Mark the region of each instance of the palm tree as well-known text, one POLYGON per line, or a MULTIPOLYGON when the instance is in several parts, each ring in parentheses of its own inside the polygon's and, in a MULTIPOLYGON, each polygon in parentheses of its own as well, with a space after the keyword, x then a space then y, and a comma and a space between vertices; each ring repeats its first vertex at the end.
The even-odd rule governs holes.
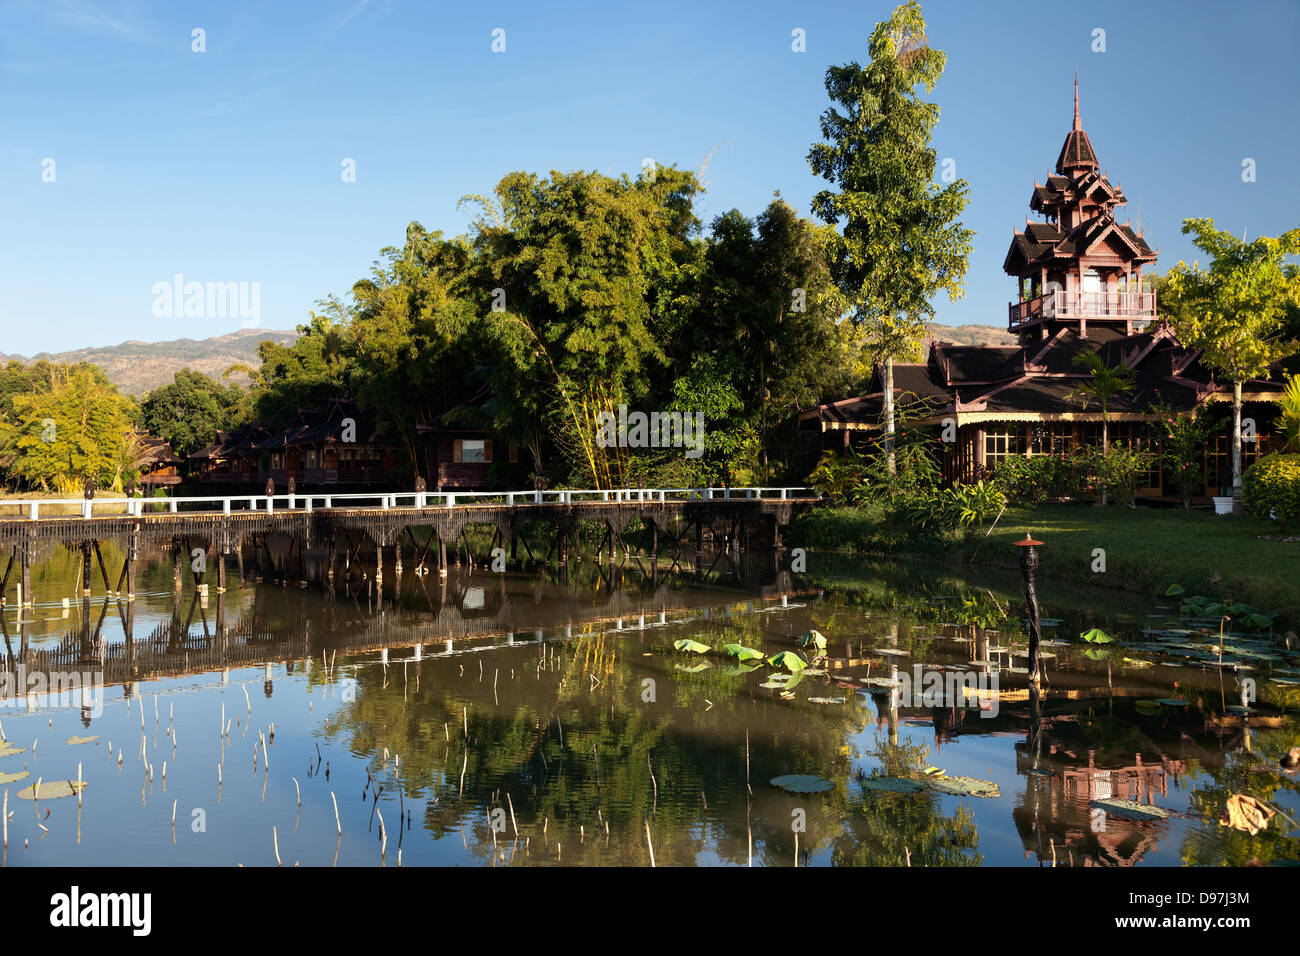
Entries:
MULTIPOLYGON (((1074 364, 1090 373, 1090 380, 1078 383, 1070 394, 1085 410, 1093 400, 1102 407, 1102 457, 1109 455, 1108 425, 1109 401, 1119 393, 1133 389, 1134 377, 1133 371, 1121 365, 1114 366, 1108 365, 1099 353, 1094 351, 1085 351, 1075 355, 1074 364)), ((1107 504, 1107 491, 1103 483, 1102 494, 1102 504, 1107 504)))
POLYGON ((1283 443, 1281 450, 1285 452, 1300 452, 1300 375, 1293 375, 1289 380, 1286 388, 1280 400, 1280 409, 1278 421, 1278 430, 1283 443))

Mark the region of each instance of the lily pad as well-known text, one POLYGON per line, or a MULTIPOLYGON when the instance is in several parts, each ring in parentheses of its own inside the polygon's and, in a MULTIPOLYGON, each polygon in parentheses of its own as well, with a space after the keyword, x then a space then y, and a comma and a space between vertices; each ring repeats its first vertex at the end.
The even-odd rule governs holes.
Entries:
POLYGON ((802 648, 811 647, 823 652, 827 646, 827 641, 824 635, 814 629, 810 629, 802 635, 796 641, 796 645, 802 648))
POLYGON ((981 797, 1000 797, 1000 789, 995 782, 963 776, 950 777, 945 776, 930 779, 928 783, 931 788, 946 794, 981 797))
POLYGON ((676 651, 694 653, 700 654, 707 653, 712 649, 709 646, 690 639, 682 639, 675 642, 673 646, 676 651))
POLYGON ((1083 640, 1089 643, 1101 644, 1110 643, 1114 640, 1103 631, 1097 628, 1092 628, 1087 631, 1081 633, 1080 636, 1083 640))
POLYGON ((902 793, 916 793, 925 789, 924 784, 919 781, 907 778, 881 776, 859 777, 859 783, 863 790, 902 793))
POLYGON ((1139 821, 1147 821, 1162 820, 1170 817, 1170 812, 1159 807, 1140 804, 1127 800, 1115 798, 1091 800, 1090 805, 1122 818, 1139 821))
POLYGON ((701 662, 694 665, 687 666, 679 663, 675 665, 675 669, 687 673, 699 673, 710 668, 711 664, 707 662, 701 662))
POLYGON ((731 643, 723 645, 723 649, 726 654, 739 660, 744 661, 761 659, 765 656, 762 651, 746 647, 737 643, 731 643))
POLYGON ((22 771, 14 773, 8 773, 0 772, 0 785, 5 785, 16 782, 29 776, 29 771, 22 771))
POLYGON ((70 745, 80 745, 90 743, 99 739, 98 735, 92 736, 77 736, 76 735, 69 737, 65 742, 70 745))
POLYGON ((1159 713, 1160 709, 1160 702, 1157 700, 1139 700, 1134 703, 1134 708, 1140 713, 1146 715, 1153 715, 1159 713))
POLYGON ((823 697, 811 697, 807 700, 812 703, 823 704, 844 704, 846 699, 842 697, 827 698, 823 697))
POLYGON ((783 651, 768 659, 768 664, 775 667, 783 667, 792 672, 797 672, 802 670, 807 667, 807 662, 795 652, 789 651, 783 651))
POLYGON ((804 774, 789 774, 771 778, 770 784, 779 788, 796 793, 812 793, 825 792, 834 788, 833 782, 817 776, 804 774))
POLYGON ((1189 706, 1189 702, 1185 700, 1174 698, 1160 698, 1157 703, 1167 706, 1174 707, 1185 707, 1189 706))
MULTIPOLYGON (((64 780, 50 780, 48 781, 40 781, 39 800, 43 801, 62 798, 76 794, 79 790, 86 788, 86 782, 82 781, 79 786, 76 781, 64 780)), ((36 800, 35 783, 16 794, 19 799, 36 800)))
POLYGON ((26 748, 20 748, 7 741, 0 741, 0 757, 15 755, 25 752, 26 748))

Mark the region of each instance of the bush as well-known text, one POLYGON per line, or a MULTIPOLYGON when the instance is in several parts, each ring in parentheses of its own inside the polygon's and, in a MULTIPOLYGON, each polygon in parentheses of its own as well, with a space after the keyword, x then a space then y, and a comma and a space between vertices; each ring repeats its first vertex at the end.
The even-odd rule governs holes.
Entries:
POLYGON ((1264 517, 1275 516, 1282 524, 1282 532, 1286 531, 1290 520, 1300 516, 1300 454, 1282 454, 1274 453, 1261 458, 1247 468, 1243 476, 1243 503, 1250 513, 1264 517))
POLYGON ((997 518, 1005 507, 1006 499, 1001 489, 993 483, 981 480, 972 484, 959 485, 942 489, 933 489, 916 494, 900 507, 903 517, 914 527, 931 533, 952 531, 960 527, 981 526, 997 518))
POLYGON ((1008 498, 1031 503, 1039 503, 1050 497, 1071 497, 1080 493, 1083 483, 1073 460, 1068 458, 1043 455, 1029 457, 1018 455, 1002 459, 995 469, 993 480, 1004 492, 1008 498))
POLYGON ((1149 453, 1136 451, 1122 446, 1112 446, 1105 455, 1098 446, 1086 450, 1079 458, 1080 466, 1088 477, 1089 491, 1104 492, 1114 495, 1119 504, 1134 505, 1137 477, 1150 466, 1155 456, 1149 453))
POLYGON ((1068 457, 1046 456, 1014 456, 1003 459, 994 472, 993 481, 1009 498, 1029 503, 1040 503, 1049 497, 1101 496, 1103 490, 1114 496, 1120 503, 1133 504, 1137 477, 1149 466, 1154 457, 1150 453, 1139 452, 1120 446, 1112 446, 1104 456, 1099 447, 1093 446, 1076 451, 1068 457))

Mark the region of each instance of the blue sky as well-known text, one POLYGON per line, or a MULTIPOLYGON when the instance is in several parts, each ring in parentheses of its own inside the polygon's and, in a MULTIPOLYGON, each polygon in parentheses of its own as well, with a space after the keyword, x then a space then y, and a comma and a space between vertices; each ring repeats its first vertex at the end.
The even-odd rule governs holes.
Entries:
MULTIPOLYGON (((182 273, 186 281, 259 283, 261 328, 292 328, 327 293, 344 294, 385 245, 400 243, 410 220, 454 235, 467 229, 456 200, 466 193, 486 193, 511 170, 589 169, 635 175, 645 158, 695 169, 712 150, 701 207, 705 220, 733 207, 755 216, 778 190, 805 215, 820 184, 805 162, 826 102, 823 79, 827 65, 866 59, 866 37, 894 3, 421 3, 414 0, 321 0, 309 3, 149 3, 25 0, 0 4, 0 352, 30 354, 141 339, 202 338, 239 329, 239 318, 156 316, 154 286, 182 273), (493 28, 505 29, 506 52, 492 53, 493 28), (790 49, 795 27, 806 32, 806 53, 790 49), (193 29, 205 30, 206 53, 192 52, 193 29), (356 182, 342 182, 343 160, 355 160, 356 182), (54 160, 54 182, 41 180, 46 159, 54 160)), ((934 146, 972 186, 965 222, 977 232, 964 301, 935 303, 941 322, 1003 324, 1015 284, 1000 269, 1013 229, 1023 226, 1032 184, 1048 175, 1071 124, 1073 71, 1079 71, 1083 120, 1103 165, 1130 197, 1127 213, 1159 250, 1161 271, 1194 252, 1178 230, 1184 217, 1208 216, 1235 233, 1272 234, 1300 225, 1299 8, 1298 1, 1069 3, 926 0, 930 42, 948 54, 947 72, 931 97, 943 108, 934 146), (1256 182, 1242 182, 1242 161, 1255 159, 1256 182), (1092 52, 1096 29, 1105 30, 1105 52, 1092 52)))

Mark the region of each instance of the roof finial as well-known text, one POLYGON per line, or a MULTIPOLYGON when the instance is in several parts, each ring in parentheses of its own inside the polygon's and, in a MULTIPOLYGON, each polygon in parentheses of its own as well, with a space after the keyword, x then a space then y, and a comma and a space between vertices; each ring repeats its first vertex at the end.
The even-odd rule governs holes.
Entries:
POLYGON ((1077 70, 1076 68, 1074 80, 1074 109, 1073 130, 1082 130, 1079 106, 1078 81, 1077 70))

